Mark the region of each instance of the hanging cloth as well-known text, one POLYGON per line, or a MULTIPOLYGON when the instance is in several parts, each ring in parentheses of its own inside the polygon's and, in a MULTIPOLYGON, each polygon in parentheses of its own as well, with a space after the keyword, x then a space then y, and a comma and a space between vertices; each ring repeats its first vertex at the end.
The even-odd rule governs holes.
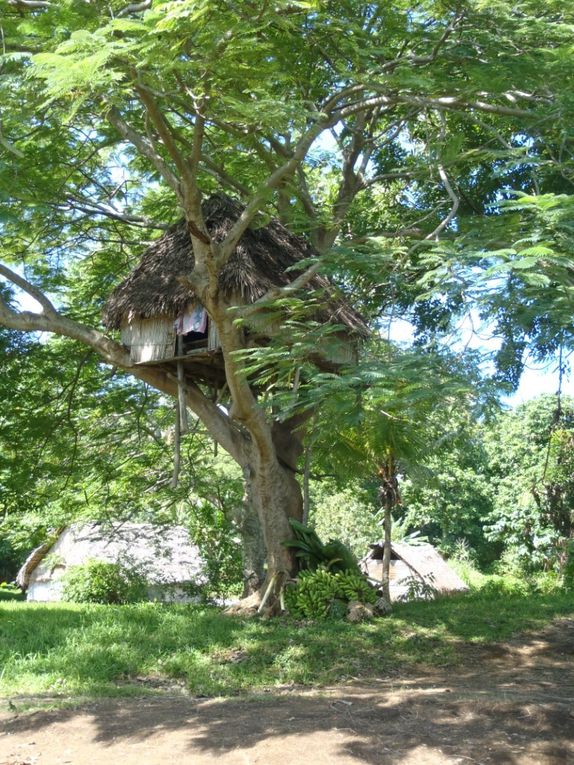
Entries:
POLYGON ((179 316, 174 323, 174 327, 177 335, 185 335, 191 332, 204 333, 207 331, 207 311, 200 305, 195 305, 179 316))

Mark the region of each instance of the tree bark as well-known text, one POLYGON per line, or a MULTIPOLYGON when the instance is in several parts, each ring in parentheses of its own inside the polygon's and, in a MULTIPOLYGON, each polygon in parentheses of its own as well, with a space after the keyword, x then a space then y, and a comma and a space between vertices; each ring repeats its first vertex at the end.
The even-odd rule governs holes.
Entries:
POLYGON ((266 556, 265 543, 258 514, 254 504, 254 497, 251 470, 247 465, 243 470, 245 491, 243 504, 238 513, 236 519, 242 542, 243 580, 243 597, 246 598, 257 593, 262 586, 265 578, 265 566, 266 556))
POLYGON ((276 573, 286 577, 294 573, 294 557, 283 543, 293 535, 289 524, 289 517, 301 520, 303 507, 301 489, 294 475, 279 465, 274 455, 272 459, 266 459, 258 454, 252 469, 253 503, 259 518, 267 555, 266 584, 276 573))
POLYGON ((381 504, 384 513, 383 518, 383 528, 384 534, 383 551, 382 572, 383 584, 382 589, 384 598, 390 603, 390 568, 392 548, 392 511, 398 503, 400 497, 399 492, 396 466, 393 457, 389 456, 387 463, 380 466, 378 473, 380 482, 379 493, 381 504))
POLYGON ((383 526, 384 534, 383 557, 382 569, 383 579, 383 584, 382 589, 384 598, 390 603, 390 572, 391 550, 392 520, 392 507, 388 501, 384 505, 384 513, 383 526))

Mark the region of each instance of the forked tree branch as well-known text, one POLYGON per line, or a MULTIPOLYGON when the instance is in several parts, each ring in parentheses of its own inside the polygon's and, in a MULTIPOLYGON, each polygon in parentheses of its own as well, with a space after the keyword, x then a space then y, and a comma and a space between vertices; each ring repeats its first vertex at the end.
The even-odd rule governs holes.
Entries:
POLYGON ((137 132, 126 122, 116 107, 112 106, 108 112, 108 119, 112 126, 145 157, 147 158, 174 192, 179 196, 180 191, 180 187, 178 179, 161 156, 156 151, 148 139, 137 132))
MULTIPOLYGON (((178 390, 177 381, 167 372, 161 368, 135 365, 131 360, 129 352, 120 344, 98 330, 80 323, 58 313, 45 295, 35 288, 25 289, 32 286, 12 271, 2 266, 0 272, 11 282, 24 289, 41 304, 44 309, 50 306, 51 310, 41 313, 14 310, 0 294, 0 326, 26 332, 48 332, 73 339, 93 349, 107 363, 124 370, 155 388, 171 396, 177 396, 178 390)), ((235 426, 229 417, 194 384, 186 381, 186 393, 188 405, 201 420, 212 437, 240 464, 245 464, 249 454, 249 442, 245 435, 235 426)))
POLYGON ((26 279, 5 265, 0 264, 0 275, 24 291, 41 305, 43 311, 46 316, 57 316, 58 314, 54 306, 45 294, 26 279))

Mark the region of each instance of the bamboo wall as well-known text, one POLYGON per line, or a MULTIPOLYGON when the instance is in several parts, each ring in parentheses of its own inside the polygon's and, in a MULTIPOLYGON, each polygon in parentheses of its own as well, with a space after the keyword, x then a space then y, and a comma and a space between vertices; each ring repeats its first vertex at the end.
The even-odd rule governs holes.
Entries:
POLYGON ((158 317, 147 319, 139 319, 122 323, 121 330, 121 342, 129 348, 131 360, 136 363, 163 360, 173 358, 175 354, 175 331, 172 318, 164 317, 158 317))

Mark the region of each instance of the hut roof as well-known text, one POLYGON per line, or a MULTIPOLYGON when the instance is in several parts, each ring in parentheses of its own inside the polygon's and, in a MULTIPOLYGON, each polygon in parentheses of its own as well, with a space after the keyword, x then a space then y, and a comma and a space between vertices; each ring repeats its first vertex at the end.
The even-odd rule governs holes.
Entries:
POLYGON ((192 544, 188 532, 181 526, 160 526, 149 524, 128 522, 104 525, 96 523, 74 524, 60 531, 56 539, 37 548, 30 554, 17 575, 17 582, 24 590, 28 587, 33 574, 36 581, 51 581, 54 565, 50 562, 51 556, 55 556, 64 568, 82 564, 91 559, 107 562, 123 562, 140 570, 150 584, 174 584, 195 581, 200 575, 203 564, 198 548, 192 544))
MULTIPOLYGON (((149 318, 155 316, 176 316, 197 298, 189 287, 181 284, 179 277, 190 273, 195 265, 192 244, 186 221, 182 220, 171 227, 145 251, 138 265, 112 293, 104 306, 103 321, 109 328, 118 328, 124 318, 149 318)), ((300 261, 318 256, 315 251, 303 238, 293 234, 275 219, 260 228, 249 227, 242 236, 233 254, 220 274, 220 287, 225 294, 239 294, 246 303, 254 302, 274 287, 286 286, 298 276, 298 270, 289 270, 300 261)), ((209 233, 215 242, 222 242, 243 211, 243 207, 226 195, 217 193, 204 202, 203 211, 209 233)), ((344 301, 335 297, 333 287, 327 279, 316 275, 308 286, 324 290, 329 294, 329 320, 346 325, 352 331, 362 335, 368 334, 362 317, 344 301)))
MULTIPOLYGON (((392 542, 391 547, 393 557, 404 562, 417 578, 431 587, 438 593, 444 594, 454 592, 464 592, 468 590, 467 586, 454 570, 448 564, 432 544, 427 543, 414 545, 404 543, 392 542)), ((385 541, 381 540, 370 545, 371 551, 364 561, 370 558, 381 558, 385 541)))

